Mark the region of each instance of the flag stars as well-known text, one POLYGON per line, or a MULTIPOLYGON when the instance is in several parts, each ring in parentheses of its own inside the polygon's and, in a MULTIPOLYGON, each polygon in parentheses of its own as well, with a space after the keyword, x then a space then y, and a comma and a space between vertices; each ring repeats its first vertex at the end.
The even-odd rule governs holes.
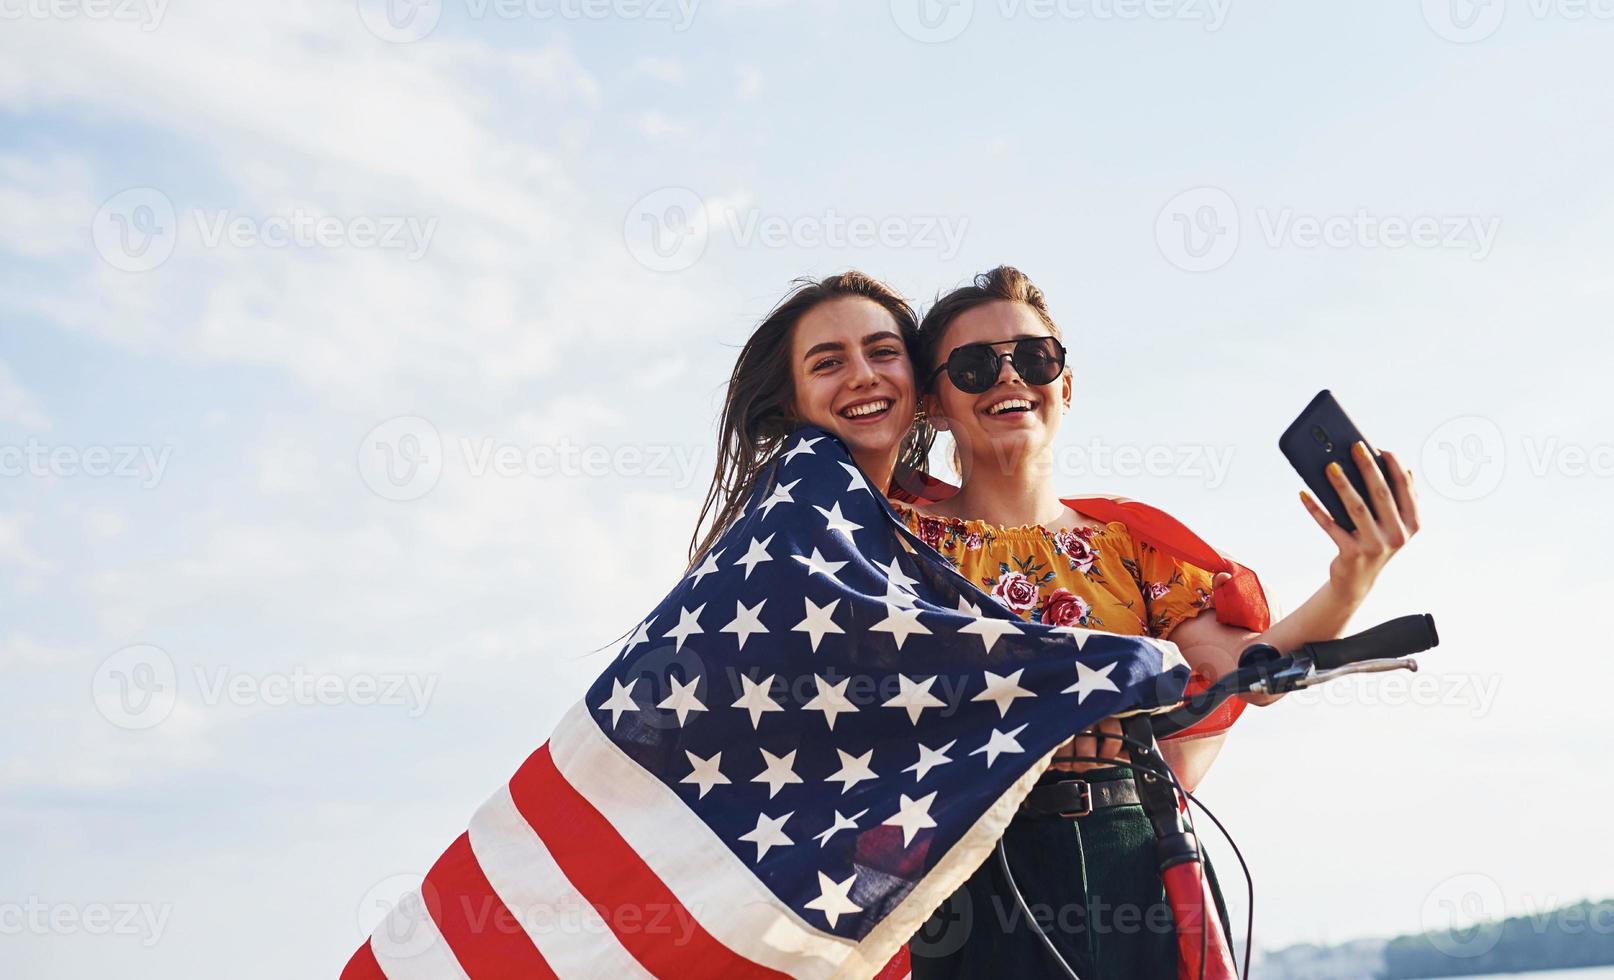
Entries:
POLYGON ((912 724, 916 725, 923 710, 933 707, 945 707, 945 703, 929 692, 937 677, 932 676, 920 684, 899 673, 899 694, 882 703, 884 707, 906 709, 912 724))
POLYGON ((695 569, 691 576, 695 587, 698 587, 705 575, 719 571, 718 560, 724 552, 720 549, 708 553, 700 566, 695 569))
POLYGON ((1063 693, 1077 693, 1079 704, 1083 703, 1089 694, 1101 691, 1120 692, 1109 676, 1118 664, 1112 662, 1098 671, 1077 660, 1075 665, 1077 670, 1077 681, 1060 692, 1063 693))
POLYGON ((849 817, 845 817, 836 809, 834 821, 830 827, 813 838, 819 842, 821 847, 827 844, 828 840, 841 830, 848 829, 855 829, 859 826, 855 823, 869 812, 866 808, 849 817))
POLYGON ((774 506, 782 503, 787 504, 795 503, 790 491, 801 481, 797 480, 786 484, 776 485, 772 493, 759 507, 761 513, 765 518, 774 506))
POLYGON ((744 694, 730 706, 736 708, 744 708, 749 713, 754 732, 758 727, 763 714, 770 712, 781 712, 785 709, 770 696, 770 691, 776 675, 770 675, 759 683, 746 675, 741 675, 740 679, 744 694))
POLYGON ((914 838, 920 830, 938 826, 929 813, 929 809, 938 794, 934 791, 916 800, 901 793, 898 813, 883 822, 882 826, 898 826, 903 830, 904 846, 909 846, 914 838))
POLYGON ((842 515, 839 502, 835 502, 829 509, 814 505, 814 509, 826 518, 827 529, 841 533, 850 541, 854 532, 863 529, 862 525, 854 523, 842 515))
POLYGON ((799 455, 817 455, 811 447, 821 441, 823 436, 811 439, 798 439, 792 446, 780 459, 781 466, 789 462, 799 455))
POLYGON ((680 784, 696 784, 699 788, 698 797, 703 798, 715 784, 730 784, 730 779, 719 771, 721 751, 714 753, 709 759, 704 759, 692 752, 685 750, 686 757, 694 769, 680 780, 680 784))
POLYGON ((829 728, 833 730, 838 714, 854 712, 859 709, 844 695, 851 678, 842 679, 838 684, 832 684, 823 677, 815 675, 814 679, 817 689, 817 694, 803 705, 803 710, 821 711, 829 728))
POLYGON ((834 599, 824 607, 817 606, 810 598, 804 598, 806 617, 794 627, 792 631, 805 632, 809 634, 813 651, 816 652, 823 637, 826 633, 844 634, 844 630, 834 622, 833 615, 841 599, 834 599))
POLYGON ((782 756, 776 756, 764 749, 760 749, 765 761, 765 769, 750 781, 764 783, 769 786, 769 798, 773 798, 784 785, 804 782, 793 770, 793 765, 796 754, 796 749, 782 756))
POLYGON ((675 711, 680 728, 686 724, 688 714, 695 711, 707 711, 706 707, 697 697, 698 677, 692 679, 686 684, 680 682, 678 678, 669 676, 668 680, 672 688, 672 693, 656 705, 660 708, 675 711))
POLYGON ((743 577, 748 580, 750 574, 756 565, 774 560, 767 550, 775 535, 771 534, 763 539, 753 538, 745 554, 733 563, 737 566, 744 566, 745 572, 743 577))
POLYGON ((916 763, 902 770, 904 772, 915 772, 916 781, 923 780, 930 770, 938 766, 954 761, 945 754, 956 745, 956 738, 937 749, 932 749, 922 743, 918 745, 920 754, 919 759, 916 763))
POLYGON ((911 592, 914 586, 918 584, 918 580, 908 575, 902 568, 897 557, 894 555, 888 564, 883 565, 875 563, 877 567, 882 569, 893 585, 911 592))
POLYGON ((848 563, 844 561, 838 562, 831 562, 823 557, 816 547, 811 550, 811 556, 795 555, 791 556, 797 561, 807 566, 810 574, 822 574, 836 582, 835 574, 848 563))
POLYGON ((856 880, 857 876, 855 871, 844 880, 838 883, 822 872, 818 872, 820 895, 804 904, 804 908, 813 909, 823 912, 830 927, 835 927, 841 915, 862 911, 861 907, 851 902, 848 895, 856 880))
POLYGON ((929 635, 931 631, 917 620, 922 611, 917 608, 904 609, 888 603, 888 614, 885 619, 869 627, 869 632, 885 632, 891 634, 899 651, 908 637, 913 634, 929 635))
POLYGON ((887 591, 883 599, 889 606, 907 608, 913 607, 917 601, 916 596, 909 592, 905 591, 894 581, 889 581, 887 587, 887 591))
POLYGON ((840 781, 844 784, 841 791, 843 795, 859 782, 879 778, 869 765, 874 749, 868 750, 860 756, 854 756, 847 752, 837 748, 836 751, 840 758, 841 768, 835 773, 826 778, 826 782, 833 781, 840 781))
POLYGON ((622 656, 625 656, 639 645, 650 642, 650 629, 653 617, 642 622, 636 628, 628 640, 622 651, 622 656))
POLYGON ((612 684, 613 688, 611 696, 599 705, 598 710, 611 712, 612 718, 612 729, 614 730, 623 713, 640 710, 640 705, 632 698, 632 691, 640 679, 636 678, 632 684, 624 686, 619 679, 612 677, 612 684))
POLYGON ((759 813, 756 827, 737 839, 753 843, 757 846, 756 862, 760 862, 771 848, 778 846, 786 846, 795 843, 781 830, 784 823, 793 816, 794 810, 775 818, 759 813))
POLYGON ((860 489, 872 492, 863 473, 857 466, 841 461, 840 466, 848 472, 850 480, 847 492, 851 492, 860 489))
POLYGON ((1000 754, 1024 753, 1024 748, 1017 742, 1017 736, 1029 725, 1023 724, 1009 733, 994 729, 987 743, 969 753, 972 756, 985 753, 987 768, 991 766, 1000 754))
POLYGON ((990 671, 983 671, 986 688, 971 699, 973 702, 991 701, 996 704, 1000 712, 1000 718, 1005 717, 1013 701, 1018 698, 1028 698, 1035 697, 1034 693, 1020 686, 1018 682, 1024 671, 1023 667, 1006 676, 1000 676, 990 671))
POLYGON ((722 628, 720 632, 737 634, 738 648, 743 649, 746 641, 752 633, 766 633, 770 632, 762 624, 758 616, 766 601, 765 597, 753 608, 749 608, 742 602, 736 601, 736 616, 734 620, 722 628))
POLYGON ((675 652, 681 650, 682 644, 688 636, 700 634, 705 631, 698 625, 698 619, 704 609, 704 603, 695 607, 693 611, 686 608, 680 608, 680 618, 678 624, 668 630, 662 639, 675 638, 675 652))
POLYGON ((970 614, 978 617, 958 629, 958 635, 977 635, 983 642, 986 653, 990 653, 998 640, 1005 636, 1022 633, 1017 620, 980 617, 978 609, 970 614))

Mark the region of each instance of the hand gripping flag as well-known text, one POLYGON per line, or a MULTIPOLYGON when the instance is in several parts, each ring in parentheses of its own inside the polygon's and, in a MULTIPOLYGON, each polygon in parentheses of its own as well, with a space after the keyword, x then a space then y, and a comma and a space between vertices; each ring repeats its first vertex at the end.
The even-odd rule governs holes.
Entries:
POLYGON ((1059 744, 1104 716, 1172 704, 1180 698, 1189 671, 1170 642, 1024 622, 977 589, 905 528, 833 435, 804 427, 774 462, 744 514, 632 634, 614 661, 428 872, 419 888, 401 899, 347 966, 343 980, 482 980, 553 977, 868 977, 875 974, 985 859, 1059 744))

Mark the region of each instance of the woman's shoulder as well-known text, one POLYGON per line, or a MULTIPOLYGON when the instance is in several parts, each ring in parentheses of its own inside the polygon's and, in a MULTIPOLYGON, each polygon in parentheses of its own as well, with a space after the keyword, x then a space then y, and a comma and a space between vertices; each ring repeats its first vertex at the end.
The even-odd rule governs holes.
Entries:
POLYGON ((1104 533, 1115 535, 1127 535, 1126 523, 1117 520, 1105 521, 1084 514, 1067 505, 1059 520, 1046 523, 1000 524, 958 515, 942 502, 892 502, 893 509, 911 529, 924 525, 954 528, 991 539, 1009 539, 1033 536, 1050 538, 1067 534, 1090 535, 1104 533))

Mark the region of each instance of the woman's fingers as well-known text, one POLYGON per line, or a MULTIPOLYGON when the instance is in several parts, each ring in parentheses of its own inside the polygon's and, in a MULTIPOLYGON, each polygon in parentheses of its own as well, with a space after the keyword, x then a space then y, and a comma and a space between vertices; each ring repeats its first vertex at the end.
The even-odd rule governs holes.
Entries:
POLYGON ((1416 497, 1413 487, 1413 474, 1411 469, 1404 466, 1394 453, 1387 449, 1381 451, 1388 461, 1395 479, 1394 489, 1397 508, 1408 536, 1418 533, 1419 525, 1416 497))
POLYGON ((1099 734, 1097 749, 1095 755, 1118 762, 1125 762, 1129 758, 1121 738, 1122 732, 1119 720, 1107 717, 1096 726, 1099 734))
POLYGON ((1341 465, 1336 462, 1328 464, 1327 474, 1347 513, 1355 527, 1352 536, 1364 554, 1377 554, 1383 547, 1379 530, 1366 503, 1350 482, 1341 465))
MULTIPOLYGON (((1113 719, 1106 719, 1077 734, 1071 742, 1072 755, 1086 759, 1101 758, 1124 764, 1129 758, 1124 752, 1119 721, 1113 719)), ((1072 764, 1070 768, 1084 770, 1097 768, 1102 764, 1089 761, 1072 764)))
POLYGON ((1407 535, 1399 516, 1399 510, 1381 467, 1368 450, 1364 442, 1358 441, 1353 447, 1353 456, 1366 485, 1377 515, 1377 526, 1385 543, 1391 550, 1404 546, 1407 535))
POLYGON ((1308 512, 1318 524, 1329 536, 1342 551, 1353 544, 1353 539, 1307 491, 1301 490, 1300 497, 1308 512))
POLYGON ((1076 757, 1077 761, 1068 764, 1068 768, 1077 771, 1085 771, 1101 767, 1099 763, 1092 761, 1097 755, 1097 741, 1090 729, 1075 736, 1070 744, 1070 754, 1076 757))

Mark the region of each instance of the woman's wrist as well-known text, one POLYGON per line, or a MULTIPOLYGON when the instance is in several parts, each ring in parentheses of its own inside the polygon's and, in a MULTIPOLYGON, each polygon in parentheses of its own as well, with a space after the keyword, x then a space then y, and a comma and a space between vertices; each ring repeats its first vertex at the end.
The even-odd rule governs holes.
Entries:
POLYGON ((1339 631, 1336 635, 1341 635, 1346 625, 1364 602, 1370 587, 1353 587, 1330 580, 1318 593, 1324 612, 1325 618, 1332 622, 1337 622, 1339 631))

